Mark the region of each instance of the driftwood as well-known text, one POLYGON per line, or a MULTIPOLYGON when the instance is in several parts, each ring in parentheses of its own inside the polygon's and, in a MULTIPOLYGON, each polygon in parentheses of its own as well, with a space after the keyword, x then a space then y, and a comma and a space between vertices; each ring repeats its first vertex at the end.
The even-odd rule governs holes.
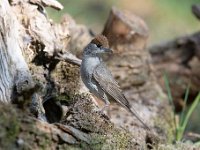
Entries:
POLYGON ((1 60, 0 58, 1 63, 0 86, 1 88, 0 93, 0 97, 1 101, 10 103, 12 99, 17 99, 17 96, 24 100, 23 94, 27 92, 28 92, 34 88, 34 86, 30 72, 27 64, 22 54, 21 46, 24 46, 18 41, 22 41, 22 37, 20 37, 20 33, 19 32, 20 28, 20 24, 17 19, 17 18, 7 2, 3 3, 3 1, 0 8, 1 15, 0 22, 1 20, 0 27, 1 32, 0 39, 0 52, 1 60), (15 92, 12 91, 15 90, 15 92))
POLYGON ((1 70, 0 79, 0 129, 1 133, 0 138, 0 144, 2 149, 104 149, 142 149, 156 147, 167 142, 173 140, 173 131, 174 127, 171 109, 167 102, 166 97, 159 86, 155 77, 150 63, 151 59, 149 53, 145 49, 148 32, 146 25, 140 18, 132 14, 118 10, 113 8, 106 24, 103 32, 108 38, 111 46, 114 50, 116 54, 111 60, 106 61, 124 91, 131 104, 138 112, 145 121, 152 129, 152 131, 147 132, 137 120, 122 108, 113 103, 109 112, 109 117, 101 112, 98 107, 94 102, 94 98, 88 92, 80 80, 79 67, 81 62, 80 57, 83 49, 93 36, 88 28, 82 25, 77 25, 73 19, 68 15, 64 16, 59 24, 52 23, 48 18, 44 8, 48 6, 58 9, 64 8, 59 2, 46 0, 11 0, 13 1, 2 0, 0 4, 0 29, 1 35, 0 42, 1 70))
POLYGON ((173 97, 177 112, 181 111, 183 106, 184 106, 184 98, 187 87, 190 87, 190 90, 188 102, 190 104, 194 100, 198 93, 200 88, 200 41, 200 32, 198 32, 193 34, 181 37, 179 37, 173 40, 155 45, 147 49, 150 51, 155 69, 155 72, 160 84, 166 92, 166 87, 164 83, 163 76, 166 72, 167 73, 170 84, 171 89, 174 89, 171 91, 173 97))

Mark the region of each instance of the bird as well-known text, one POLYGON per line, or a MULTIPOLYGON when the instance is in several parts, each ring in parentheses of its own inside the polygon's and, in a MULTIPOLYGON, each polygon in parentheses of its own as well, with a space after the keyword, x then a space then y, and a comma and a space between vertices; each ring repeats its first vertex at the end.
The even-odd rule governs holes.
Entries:
POLYGON ((96 35, 91 41, 84 49, 83 52, 82 60, 80 68, 80 72, 82 80, 86 87, 89 89, 90 93, 94 94, 95 96, 101 100, 103 100, 105 104, 101 111, 104 111, 110 104, 109 100, 113 99, 117 102, 127 110, 139 120, 147 130, 150 130, 150 127, 144 123, 144 122, 139 116, 135 110, 133 109, 120 88, 119 84, 116 82, 113 76, 109 70, 106 66, 102 58, 104 56, 107 54, 112 54, 113 52, 109 47, 109 43, 107 38, 103 35, 96 35))

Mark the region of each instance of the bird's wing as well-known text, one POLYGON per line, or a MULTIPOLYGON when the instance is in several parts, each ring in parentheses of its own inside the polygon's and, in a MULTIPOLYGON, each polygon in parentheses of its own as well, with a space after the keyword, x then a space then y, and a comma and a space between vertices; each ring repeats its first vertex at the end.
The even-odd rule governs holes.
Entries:
POLYGON ((97 83, 101 86, 102 89, 112 97, 119 103, 125 107, 128 108, 130 108, 130 104, 129 103, 122 92, 122 91, 119 86, 118 84, 113 77, 111 73, 104 64, 105 63, 102 63, 100 64, 95 68, 93 73, 93 77, 97 83))
POLYGON ((125 97, 117 82, 116 82, 111 73, 106 67, 103 63, 101 63, 95 68, 93 73, 93 77, 97 83, 101 86, 101 88, 113 98, 119 103, 132 113, 144 126, 146 129, 150 130, 150 129, 139 116, 135 110, 132 108, 131 110, 131 107, 128 101, 125 97))

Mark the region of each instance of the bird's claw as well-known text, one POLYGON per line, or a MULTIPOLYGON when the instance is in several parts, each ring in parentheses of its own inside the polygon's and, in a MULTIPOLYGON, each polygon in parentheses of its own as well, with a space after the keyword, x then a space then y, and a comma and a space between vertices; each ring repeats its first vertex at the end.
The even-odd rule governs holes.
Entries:
POLYGON ((101 110, 101 114, 102 113, 105 111, 106 111, 106 110, 109 106, 109 104, 105 104, 101 110))

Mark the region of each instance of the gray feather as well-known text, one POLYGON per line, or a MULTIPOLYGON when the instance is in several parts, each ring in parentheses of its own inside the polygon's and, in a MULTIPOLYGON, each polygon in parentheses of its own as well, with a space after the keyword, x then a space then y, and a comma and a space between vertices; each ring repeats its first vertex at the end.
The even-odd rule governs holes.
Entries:
POLYGON ((101 88, 115 100, 119 103, 134 115, 146 128, 150 130, 150 129, 141 119, 134 109, 131 109, 131 107, 128 101, 122 92, 118 84, 113 77, 111 73, 104 64, 105 63, 99 63, 101 64, 97 65, 93 72, 93 77, 97 83, 101 86, 101 88))
POLYGON ((118 84, 113 77, 111 73, 106 67, 104 64, 105 63, 99 63, 101 64, 97 65, 95 69, 94 68, 93 76, 96 81, 107 94, 108 94, 119 103, 125 107, 129 107, 130 106, 129 103, 122 92, 122 91, 119 86, 118 84))

